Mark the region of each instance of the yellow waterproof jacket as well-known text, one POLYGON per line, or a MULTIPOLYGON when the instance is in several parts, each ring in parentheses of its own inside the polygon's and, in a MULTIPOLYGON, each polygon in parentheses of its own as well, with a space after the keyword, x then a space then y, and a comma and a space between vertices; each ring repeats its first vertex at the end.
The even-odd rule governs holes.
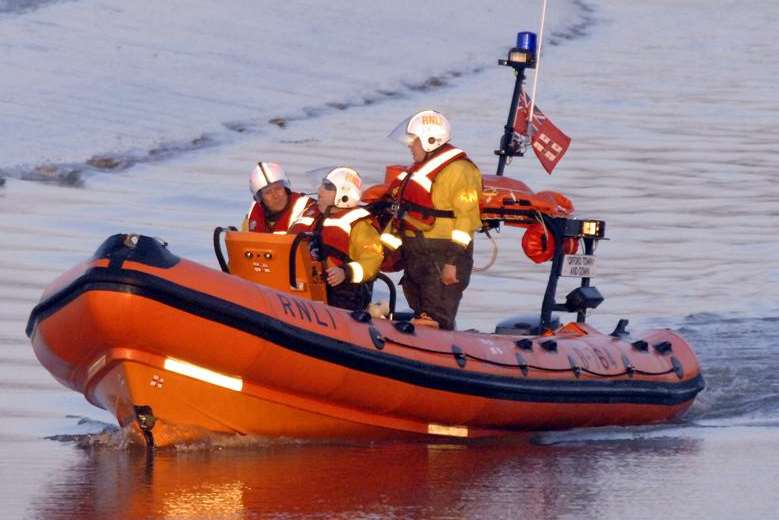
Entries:
MULTIPOLYGON (((369 219, 357 221, 352 227, 349 237, 349 256, 351 260, 346 267, 347 281, 354 283, 360 283, 373 280, 379 272, 383 259, 383 248, 380 241, 380 235, 369 219)), ((335 264, 328 263, 328 267, 335 264)))
POLYGON ((451 240, 463 249, 469 245, 473 237, 475 231, 481 228, 482 224, 480 217, 479 200, 482 189, 482 179, 480 171, 474 164, 466 160, 458 160, 448 165, 436 176, 431 189, 431 198, 435 209, 454 211, 454 218, 436 218, 431 229, 422 232, 426 238, 451 240))

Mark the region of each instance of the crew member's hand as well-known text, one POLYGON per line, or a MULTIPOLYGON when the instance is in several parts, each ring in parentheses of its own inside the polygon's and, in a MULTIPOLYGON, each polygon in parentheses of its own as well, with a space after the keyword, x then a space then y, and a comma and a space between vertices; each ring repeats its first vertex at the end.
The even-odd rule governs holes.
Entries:
POLYGON ((340 267, 333 266, 326 270, 327 276, 327 283, 332 286, 336 286, 340 284, 345 280, 346 276, 344 269, 340 267))
POLYGON ((441 282, 445 285, 450 285, 460 282, 457 278, 456 271, 456 266, 452 264, 444 264, 442 269, 440 278, 441 282))

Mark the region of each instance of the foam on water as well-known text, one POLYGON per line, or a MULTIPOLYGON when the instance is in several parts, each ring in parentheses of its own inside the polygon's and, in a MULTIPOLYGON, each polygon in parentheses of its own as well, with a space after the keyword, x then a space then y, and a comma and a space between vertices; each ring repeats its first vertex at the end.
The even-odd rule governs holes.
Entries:
MULTIPOLYGON (((84 174, 125 170, 135 164, 164 160, 172 156, 233 141, 238 135, 267 133, 300 121, 435 90, 484 70, 483 50, 502 54, 509 45, 516 25, 513 17, 496 17, 499 12, 530 12, 534 20, 538 14, 530 2, 500 2, 481 9, 467 3, 449 4, 443 10, 458 14, 448 18, 448 30, 467 33, 472 26, 502 24, 503 30, 480 34, 478 38, 451 39, 429 24, 442 8, 432 4, 414 5, 415 17, 406 16, 405 8, 380 2, 320 5, 308 2, 244 2, 233 0, 221 3, 216 13, 210 6, 177 1, 121 3, 108 1, 54 2, 10 2, 7 11, 17 14, 0 19, 5 35, 6 61, 0 87, 6 97, 0 100, 0 116, 16 129, 0 146, 0 175, 80 186, 84 174), (404 34, 424 34, 422 43, 404 34), (31 5, 48 7, 30 12, 31 5)), ((550 27, 554 30, 553 43, 585 34, 590 24, 586 4, 577 1, 550 11, 550 27)))

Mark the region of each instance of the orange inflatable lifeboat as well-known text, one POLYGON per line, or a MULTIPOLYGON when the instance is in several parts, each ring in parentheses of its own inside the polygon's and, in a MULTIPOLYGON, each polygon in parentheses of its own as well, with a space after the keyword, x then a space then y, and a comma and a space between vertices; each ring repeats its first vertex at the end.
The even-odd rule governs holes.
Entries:
POLYGON ((178 257, 157 239, 125 233, 108 238, 91 258, 63 274, 48 287, 29 318, 27 331, 39 361, 64 385, 84 394, 91 403, 114 413, 120 425, 143 435, 150 446, 164 446, 220 432, 229 434, 317 438, 480 437, 529 430, 649 423, 668 420, 686 410, 705 385, 695 355, 683 338, 668 329, 629 334, 624 319, 611 334, 603 334, 586 323, 586 311, 603 301, 597 290, 589 285, 588 257, 603 234, 605 223, 570 219, 560 198, 527 194, 518 204, 495 185, 485 188, 483 217, 527 225, 543 221, 555 246, 550 277, 539 320, 527 323, 503 322, 494 333, 437 330, 398 319, 377 319, 364 312, 349 312, 327 305, 317 263, 311 260, 306 247, 297 247, 305 237, 226 231, 228 262, 217 251, 224 273, 178 257), (558 276, 574 273, 582 282, 561 304, 555 297, 558 276), (566 237, 584 243, 583 255, 566 254, 562 245, 566 237), (551 312, 574 312, 576 321, 559 326, 551 312))

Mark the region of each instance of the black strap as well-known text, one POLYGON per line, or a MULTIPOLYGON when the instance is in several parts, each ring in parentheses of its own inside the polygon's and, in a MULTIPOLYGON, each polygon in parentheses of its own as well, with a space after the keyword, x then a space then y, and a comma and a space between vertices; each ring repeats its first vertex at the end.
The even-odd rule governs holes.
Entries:
POLYGON ((402 201, 399 205, 402 214, 408 211, 413 211, 421 214, 425 217, 448 218, 452 219, 456 217, 452 210, 443 210, 434 208, 430 208, 408 201, 402 201))
POLYGON ((320 242, 320 250, 322 254, 326 257, 333 257, 344 262, 345 265, 352 261, 352 260, 348 255, 337 249, 322 242, 320 242))
POLYGON ((498 208, 485 208, 481 210, 481 214, 492 214, 496 215, 500 217, 509 216, 519 216, 534 217, 538 211, 534 210, 518 209, 505 208, 502 207, 498 208))

